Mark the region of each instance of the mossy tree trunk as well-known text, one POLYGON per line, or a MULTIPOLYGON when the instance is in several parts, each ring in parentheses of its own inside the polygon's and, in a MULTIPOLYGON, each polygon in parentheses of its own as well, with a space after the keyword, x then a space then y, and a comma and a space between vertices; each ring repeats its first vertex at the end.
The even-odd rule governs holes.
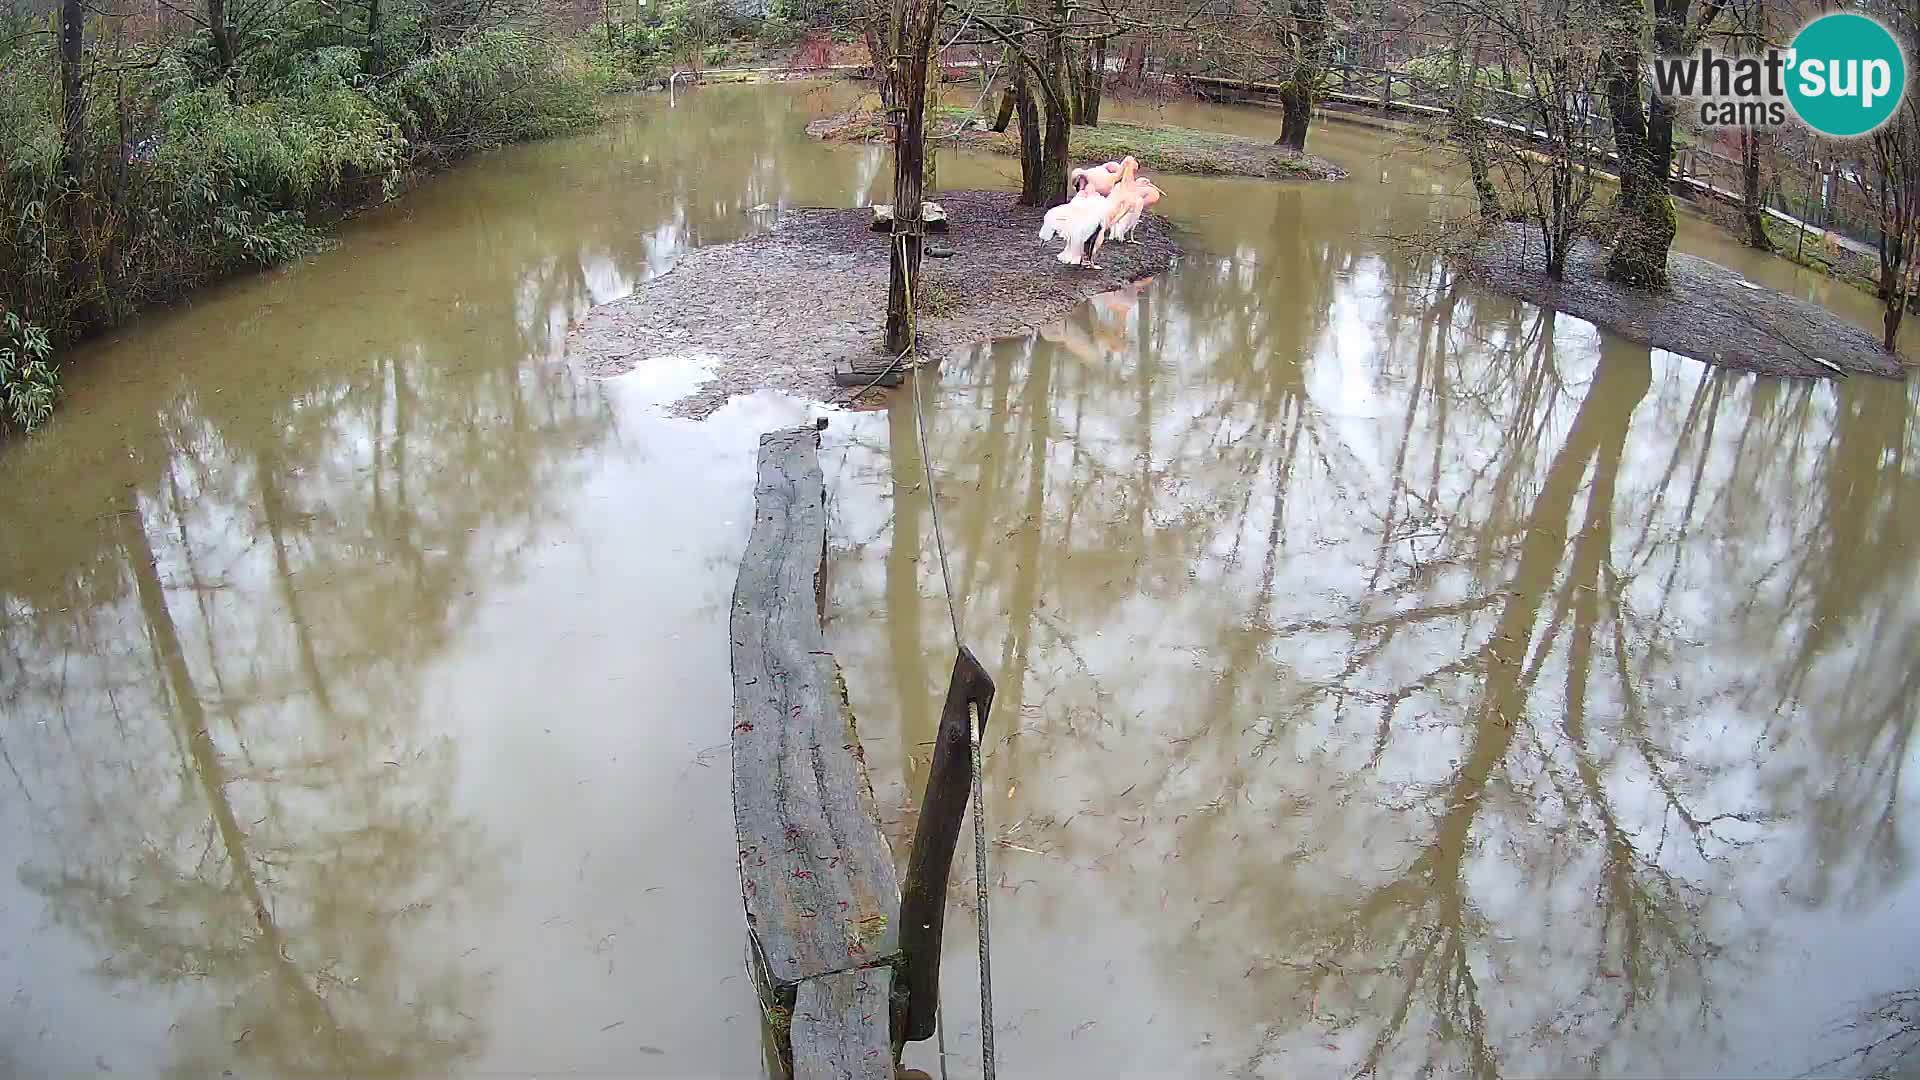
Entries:
POLYGON ((1077 53, 1071 48, 1064 49, 1060 83, 1065 93, 1068 106, 1068 119, 1070 124, 1082 122, 1080 116, 1082 97, 1082 79, 1083 69, 1077 53))
POLYGON ((1104 83, 1107 67, 1108 39, 1102 36, 1094 44, 1093 76, 1090 82, 1088 94, 1088 111, 1086 123, 1097 126, 1104 95, 1104 83))
POLYGON ((1290 37, 1293 43, 1293 72, 1281 88, 1282 130, 1276 145, 1298 152, 1304 151, 1313 108, 1320 85, 1325 76, 1328 23, 1327 0, 1292 0, 1288 9, 1290 37))
MULTIPOLYGON (((1642 105, 1644 57, 1643 35, 1647 14, 1641 0, 1616 0, 1607 25, 1601 28, 1608 41, 1606 89, 1621 180, 1620 193, 1615 203, 1616 232, 1605 270, 1609 280, 1640 287, 1665 287, 1667 256, 1677 232, 1677 218, 1670 193, 1673 152, 1674 107, 1670 100, 1656 92, 1642 105)), ((1654 51, 1665 56, 1690 52, 1724 8, 1724 0, 1707 0, 1697 23, 1692 22, 1691 0, 1652 0, 1652 36, 1654 51)))
POLYGON ((1452 82, 1455 90, 1450 119, 1450 136, 1463 146, 1480 216, 1488 220, 1502 220, 1504 214, 1491 174, 1491 163, 1484 127, 1479 118, 1480 96, 1478 92, 1478 79, 1481 67, 1480 47, 1476 44, 1469 58, 1462 42, 1457 37, 1452 50, 1452 82))
POLYGON ((1640 51, 1637 44, 1618 46, 1609 52, 1606 90, 1618 162, 1619 192, 1614 203, 1615 235, 1605 268, 1608 280, 1639 287, 1665 287, 1667 254, 1678 229, 1669 191, 1670 142, 1666 161, 1661 160, 1649 131, 1648 114, 1641 103, 1640 51))

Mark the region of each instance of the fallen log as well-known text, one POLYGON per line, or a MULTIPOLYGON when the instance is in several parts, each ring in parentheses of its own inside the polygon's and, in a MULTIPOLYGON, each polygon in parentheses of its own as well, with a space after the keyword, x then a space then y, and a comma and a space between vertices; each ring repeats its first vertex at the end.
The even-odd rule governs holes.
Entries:
POLYGON ((889 1030, 891 965, 897 961, 900 894, 889 845, 881 832, 863 757, 836 663, 824 644, 826 501, 817 427, 769 432, 760 439, 753 524, 734 590, 730 619, 733 683, 732 782, 739 868, 756 984, 780 1055, 795 1078, 891 1080, 894 1063, 889 1030))

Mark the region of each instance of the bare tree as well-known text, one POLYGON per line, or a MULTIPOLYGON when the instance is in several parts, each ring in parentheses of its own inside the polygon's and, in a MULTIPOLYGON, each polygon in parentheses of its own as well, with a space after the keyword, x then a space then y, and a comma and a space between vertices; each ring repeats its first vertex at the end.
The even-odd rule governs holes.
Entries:
POLYGON ((1563 276, 1569 252, 1585 228, 1594 193, 1594 164, 1600 153, 1591 119, 1602 60, 1602 48, 1584 28, 1595 13, 1589 0, 1462 0, 1446 9, 1452 19, 1454 86, 1451 113, 1436 126, 1435 139, 1467 159, 1481 223, 1514 219, 1529 222, 1543 249, 1546 273, 1556 279, 1563 276), (1476 88, 1481 50, 1512 58, 1507 82, 1511 89, 1501 93, 1497 130, 1482 115, 1484 97, 1476 88))
MULTIPOLYGON (((1879 295, 1884 304, 1883 347, 1892 352, 1908 302, 1916 293, 1916 245, 1920 245, 1920 106, 1911 92, 1903 96, 1892 117, 1869 138, 1871 176, 1855 175, 1856 184, 1876 203, 1879 220, 1878 254, 1880 270, 1879 295)), ((1920 37, 1920 12, 1911 0, 1891 0, 1872 6, 1910 52, 1920 37)))

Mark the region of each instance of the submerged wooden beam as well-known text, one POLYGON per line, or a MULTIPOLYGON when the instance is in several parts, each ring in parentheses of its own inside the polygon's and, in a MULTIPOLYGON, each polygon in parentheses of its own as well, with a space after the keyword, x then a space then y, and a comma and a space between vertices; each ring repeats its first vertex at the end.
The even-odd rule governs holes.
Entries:
POLYGON ((836 385, 865 387, 874 385, 892 387, 900 385, 904 380, 905 363, 895 358, 879 355, 841 359, 834 363, 833 378, 836 385))
POLYGON ((884 1018, 877 1029, 863 1020, 857 1030, 830 1030, 856 1013, 833 1005, 854 992, 844 980, 816 986, 825 978, 856 972, 859 988, 876 985, 867 969, 889 965, 898 958, 899 889, 889 846, 881 833, 863 758, 836 664, 824 643, 826 502, 817 427, 770 432, 760 439, 753 525, 737 578, 730 618, 733 683, 732 783, 740 873, 756 978, 768 1016, 793 1018, 789 1059, 797 1077, 891 1077, 893 1068, 885 996, 868 1012, 884 1018), (808 1071, 854 1043, 860 1042, 859 1061, 877 1060, 879 1072, 808 1071), (799 1016, 805 1001, 817 1003, 805 1037, 819 1047, 840 1048, 801 1056, 799 1016))
POLYGON ((983 737, 995 690, 993 681, 964 644, 958 649, 940 719, 927 783, 911 852, 901 907, 904 999, 897 1037, 902 1041, 921 1041, 934 1035, 939 989, 939 972, 947 888, 952 859, 971 792, 972 772, 970 705, 977 716, 983 737))

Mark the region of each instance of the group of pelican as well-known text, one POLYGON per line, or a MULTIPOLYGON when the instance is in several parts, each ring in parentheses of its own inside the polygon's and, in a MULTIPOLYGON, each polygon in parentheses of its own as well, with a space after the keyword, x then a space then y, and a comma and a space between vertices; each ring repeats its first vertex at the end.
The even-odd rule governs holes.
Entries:
POLYGON ((1146 177, 1137 176, 1138 162, 1130 155, 1119 162, 1109 162, 1089 168, 1075 168, 1068 176, 1074 195, 1070 201, 1047 211, 1039 235, 1042 243, 1059 236, 1066 244, 1057 257, 1061 263, 1100 269, 1095 259, 1108 236, 1121 243, 1137 243, 1129 237, 1146 210, 1158 202, 1163 193, 1146 177))

